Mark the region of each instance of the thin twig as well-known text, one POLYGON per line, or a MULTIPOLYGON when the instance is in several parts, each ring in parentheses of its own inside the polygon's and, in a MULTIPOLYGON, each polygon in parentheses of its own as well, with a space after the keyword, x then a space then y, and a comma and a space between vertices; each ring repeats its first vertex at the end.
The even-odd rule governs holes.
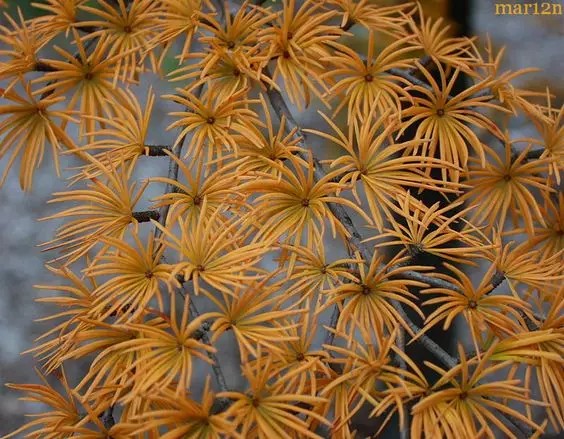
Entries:
MULTIPOLYGON (((227 384, 216 354, 212 352, 208 352, 207 354, 209 358, 213 361, 212 367, 220 392, 227 392, 228 390, 227 384)), ((196 318, 200 316, 200 314, 193 300, 188 299, 190 312, 193 318, 196 318)), ((197 336, 206 344, 212 346, 206 330, 201 329, 197 336)))
MULTIPOLYGON (((334 329, 337 325, 340 317, 341 311, 339 304, 335 304, 333 308, 333 311, 330 319, 329 326, 329 327, 334 329)), ((331 346, 333 344, 335 336, 335 332, 330 330, 331 331, 327 331, 324 344, 325 345, 331 346)))
MULTIPOLYGON (((171 157, 169 160, 169 167, 167 175, 168 180, 178 181, 179 166, 178 162, 171 157)), ((183 146, 189 133, 186 133, 175 143, 171 149, 172 155, 176 158, 180 158, 183 146)), ((165 204, 160 208, 159 213, 160 214, 159 223, 165 227, 166 222, 170 208, 170 204, 165 204)), ((176 186, 171 183, 167 183, 164 193, 166 195, 174 192, 176 186)), ((155 226, 154 236, 157 240, 162 234, 162 230, 155 226)), ((203 83, 194 92, 194 97, 199 97, 203 90, 203 83)))
MULTIPOLYGON (((434 93, 433 87, 428 83, 418 78, 411 73, 411 70, 407 70, 396 68, 391 68, 385 72, 401 78, 413 84, 426 89, 434 93)), ((494 98, 493 91, 489 88, 484 89, 480 90, 468 98, 469 100, 473 99, 477 99, 487 97, 491 98, 489 100, 494 98)), ((451 95, 447 95, 447 101, 449 101, 455 97, 451 95)))
MULTIPOLYGON (((217 382, 220 393, 229 391, 224 374, 221 367, 219 360, 216 354, 212 352, 206 352, 212 363, 211 367, 217 382)), ((186 282, 177 278, 181 285, 181 286, 176 289, 176 293, 182 296, 185 300, 189 300, 189 308, 192 319, 201 316, 193 300, 190 300, 189 293, 184 290, 186 282)), ((205 320, 194 333, 193 338, 197 340, 200 340, 207 345, 212 346, 211 342, 208 335, 211 327, 211 322, 205 320)), ((231 401, 227 398, 216 398, 213 404, 211 411, 214 415, 224 411, 231 405, 231 401)))
POLYGON ((542 156, 541 155, 545 152, 545 149, 539 149, 535 150, 532 150, 527 153, 526 158, 527 160, 538 159, 542 156))
MULTIPOLYGON (((408 81, 413 84, 429 90, 433 91, 432 87, 426 82, 418 78, 406 70, 397 68, 391 68, 386 72, 395 76, 400 77, 408 81)), ((450 95, 448 98, 449 99, 453 98, 450 95)))
MULTIPOLYGON (((419 64, 424 67, 426 68, 433 60, 432 56, 426 55, 425 55, 419 59, 419 64)), ((420 69, 416 67, 412 67, 412 68, 408 70, 408 73, 412 75, 416 75, 419 70, 420 69)))
MULTIPOLYGON (((531 150, 527 152, 524 158, 525 161, 539 159, 545 151, 545 149, 541 148, 539 149, 531 150)), ((517 151, 512 148, 512 152, 510 160, 511 163, 515 162, 521 153, 517 151)))
POLYGON ((173 148, 169 145, 145 145, 145 149, 147 153, 148 156, 168 156, 167 152, 170 152, 173 148))
POLYGON ((104 426, 105 430, 110 430, 115 424, 115 420, 113 416, 113 412, 114 406, 112 405, 107 409, 100 415, 100 419, 104 426))
MULTIPOLYGON (((408 439, 410 435, 409 434, 409 428, 410 424, 409 417, 409 410, 405 410, 405 425, 400 425, 400 439, 408 439)), ((399 328, 399 331, 397 337, 397 348, 405 354, 405 331, 403 328, 399 328)), ((399 366, 402 372, 400 375, 402 382, 405 378, 405 373, 403 373, 407 371, 407 365, 405 359, 401 355, 397 355, 399 366)))
MULTIPOLYGON (((457 360, 449 354, 439 345, 436 342, 426 335, 422 335, 416 340, 421 344, 441 362, 445 366, 450 369, 456 367, 458 364, 457 360)), ((423 330, 415 324, 409 317, 400 302, 393 300, 391 303, 401 317, 407 324, 412 332, 416 335, 420 333, 423 330)))
POLYGON ((133 218, 139 223, 148 222, 152 220, 158 221, 159 217, 159 212, 155 210, 149 210, 145 211, 137 211, 132 213, 133 218))
POLYGON ((492 276, 491 280, 490 282, 492 286, 492 290, 490 292, 494 290, 504 282, 505 278, 505 274, 501 271, 496 271, 492 276))
MULTIPOLYGON (((528 314, 521 310, 518 311, 520 315, 524 320, 527 327, 529 331, 535 331, 540 329, 538 325, 532 320, 528 314)), ((533 317, 542 324, 544 320, 543 316, 532 313, 533 317)))
POLYGON ((41 72, 50 72, 57 71, 57 69, 48 62, 44 60, 37 60, 33 69, 34 71, 41 72))

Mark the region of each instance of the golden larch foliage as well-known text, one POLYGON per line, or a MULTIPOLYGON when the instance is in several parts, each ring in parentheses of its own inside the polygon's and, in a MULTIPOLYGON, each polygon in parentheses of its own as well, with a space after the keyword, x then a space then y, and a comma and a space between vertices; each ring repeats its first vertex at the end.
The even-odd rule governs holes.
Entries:
POLYGON ((182 0, 50 0, 32 4, 39 16, 9 15, 0 27, 0 158, 4 158, 2 184, 18 163, 20 188, 31 192, 37 167, 51 161, 58 176, 69 176, 69 188, 55 192, 50 202, 56 211, 41 219, 58 221, 58 229, 41 246, 51 257, 46 267, 54 280, 37 286, 50 312, 40 320, 45 329, 28 351, 37 360, 40 383, 6 384, 41 407, 8 437, 45 438, 351 438, 365 436, 362 424, 370 423, 374 437, 384 431, 401 438, 539 437, 546 432, 561 434, 564 427, 564 290, 564 197, 562 191, 564 109, 549 89, 537 93, 514 83, 536 70, 501 71, 504 52, 487 39, 453 36, 444 17, 429 15, 421 3, 359 0, 252 1, 182 0), (531 124, 531 138, 516 139, 508 128, 517 117, 531 124), (416 343, 430 353, 423 361, 411 348, 416 343), (449 339, 455 339, 458 352, 448 352, 449 339))

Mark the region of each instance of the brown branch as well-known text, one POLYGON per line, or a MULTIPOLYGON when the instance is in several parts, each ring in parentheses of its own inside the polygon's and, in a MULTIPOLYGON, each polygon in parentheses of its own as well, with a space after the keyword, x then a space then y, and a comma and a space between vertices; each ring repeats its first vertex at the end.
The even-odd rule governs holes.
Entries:
POLYGON ((106 430, 110 430, 115 424, 115 420, 113 416, 113 412, 114 406, 112 405, 107 409, 100 415, 100 419, 106 430))
MULTIPOLYGON (((226 380, 217 357, 215 353, 211 352, 207 352, 208 357, 212 360, 212 369, 215 376, 220 391, 225 392, 229 391, 226 380)), ((212 324, 208 321, 204 321, 194 333, 192 338, 199 340, 212 347, 208 334, 212 324)), ((196 318, 200 316, 200 314, 193 300, 189 299, 189 294, 184 289, 186 284, 181 281, 181 286, 176 289, 176 293, 180 294, 185 300, 189 300, 189 308, 191 317, 196 318)), ((220 411, 224 411, 229 404, 229 400, 225 398, 217 398, 216 402, 219 402, 222 407, 216 408, 220 411)))
MULTIPOLYGON (((224 374, 221 367, 219 360, 216 354, 212 352, 207 352, 208 357, 213 361, 211 366, 220 392, 225 392, 229 391, 224 374)), ((191 317, 196 318, 200 316, 200 314, 193 300, 187 297, 189 295, 184 289, 186 283, 182 276, 177 276, 176 280, 182 285, 176 289, 176 293, 182 296, 185 300, 189 300, 189 308, 191 317)), ((211 328, 212 322, 205 320, 193 334, 191 338, 200 341, 212 347, 208 334, 211 328)), ((211 410, 210 410, 212 414, 217 414, 225 411, 231 405, 231 401, 227 398, 221 398, 217 397, 214 401, 211 410)))
MULTIPOLYGON (((228 390, 225 378, 217 357, 215 353, 211 352, 207 352, 208 357, 213 361, 212 368, 218 384, 219 388, 221 392, 227 392, 228 390)), ((209 328, 207 330, 206 328, 209 322, 204 322, 201 327, 197 332, 197 336, 206 344, 211 346, 210 340, 208 336, 208 332, 209 328)), ((200 316, 200 314, 193 300, 189 299, 189 306, 190 312, 193 318, 196 318, 200 316)))
MULTIPOLYGON (((370 261, 372 257, 372 250, 367 246, 344 207, 342 205, 334 203, 328 203, 329 208, 333 214, 345 227, 351 236, 349 242, 352 246, 358 250, 365 261, 370 261)), ((271 105, 278 116, 285 116, 286 120, 286 130, 289 132, 295 129, 295 137, 299 139, 299 146, 307 151, 306 138, 305 134, 295 120, 288 108, 284 99, 279 91, 275 89, 269 88, 267 92, 271 105)), ((406 271, 401 274, 406 278, 420 281, 436 287, 451 289, 458 291, 457 286, 449 282, 435 278, 413 271, 406 271)), ((325 177, 326 174, 317 158, 312 155, 314 167, 314 176, 317 181, 325 177)), ((271 76, 269 71, 265 68, 265 74, 271 76)), ((301 157, 307 161, 307 157, 300 153, 301 157)))
POLYGON ((211 326, 211 324, 209 321, 205 321, 194 333, 193 338, 197 340, 203 340, 206 335, 210 330, 211 326))
MULTIPOLYGON (((386 72, 395 76, 400 77, 408 81, 413 84, 429 90, 433 91, 432 87, 426 82, 418 78, 406 70, 397 68, 392 68, 386 71, 386 72)), ((450 95, 448 98, 449 99, 453 98, 450 95)))
MULTIPOLYGON (((523 319, 529 331, 536 331, 540 329, 538 325, 533 321, 529 315, 522 310, 518 310, 519 314, 523 319)), ((490 293, 503 283, 506 278, 504 273, 500 271, 496 271, 492 277, 491 281, 492 289, 488 294, 490 293)), ((542 317, 532 313, 533 317, 540 321, 542 320, 542 317)))
MULTIPOLYGON (((169 180, 176 181, 178 180, 179 166, 176 160, 171 157, 169 160, 169 167, 167 177, 169 180)), ((182 149, 188 135, 188 133, 186 133, 175 143, 171 149, 172 155, 177 158, 181 158, 182 149)), ((160 208, 159 213, 160 214, 159 223, 164 226, 166 225, 166 221, 170 208, 170 204, 165 204, 160 208)), ((167 183, 164 194, 174 193, 176 186, 170 183, 167 183)), ((203 83, 194 92, 194 97, 199 97, 203 90, 203 83)), ((155 239, 160 238, 162 231, 160 228, 156 227, 154 233, 155 239)))
POLYGON ((41 72, 53 72, 58 70, 46 61, 42 60, 37 60, 33 69, 34 71, 41 72))
POLYGON ((529 151, 525 157, 525 160, 535 160, 540 159, 543 154, 546 150, 544 149, 534 149, 530 151, 529 151))
POLYGON ((545 149, 538 149, 536 150, 532 150, 527 153, 526 158, 528 160, 539 159, 541 156, 545 151, 545 149))
POLYGON ((87 34, 89 34, 95 32, 99 30, 100 29, 94 26, 84 25, 80 25, 82 24, 78 23, 73 27, 75 28, 80 32, 87 34))
POLYGON ((528 160, 535 159, 539 159, 541 156, 545 151, 544 149, 539 149, 535 150, 532 150, 527 153, 526 158, 528 160))
MULTIPOLYGON (((410 410, 405 410, 405 425, 400 425, 400 439, 409 439, 410 436, 409 432, 410 420, 410 410)), ((405 330, 400 327, 397 337, 397 347, 401 352, 405 353, 405 330)), ((405 359, 401 355, 397 355, 399 366, 402 372, 400 375, 400 378, 403 382, 405 379, 405 371, 407 371, 407 365, 405 359)))
POLYGON ((152 220, 158 221, 160 216, 158 211, 154 210, 149 210, 145 211, 140 211, 134 212, 133 211, 132 216, 138 223, 148 222, 152 220))
MULTIPOLYGON (((450 369, 455 367, 459 364, 456 358, 449 354, 439 345, 436 342, 426 335, 422 335, 416 340, 422 345, 440 361, 445 366, 450 369)), ((407 324, 411 331, 416 335, 420 333, 423 330, 415 324, 408 316, 400 302, 393 300, 391 303, 401 317, 407 324)))
POLYGON ((494 290, 505 281, 505 275, 506 274, 501 271, 496 271, 493 275, 490 282, 492 286, 492 290, 490 292, 494 290))
MULTIPOLYGON (((537 149, 528 151, 524 159, 525 161, 530 160, 535 160, 540 158, 545 151, 545 149, 541 148, 542 149, 537 149)), ((521 153, 513 149, 512 148, 512 152, 510 160, 512 163, 518 158, 521 153)))
POLYGON ((146 151, 148 156, 158 157, 167 156, 168 156, 167 152, 171 152, 173 148, 169 145, 144 145, 146 151))
MULTIPOLYGON (((211 361, 213 362, 211 366, 219 388, 220 392, 227 392, 229 391, 224 374, 216 354, 208 351, 207 354, 211 361)), ((194 334, 194 338, 210 346, 211 344, 208 334, 211 324, 206 320, 194 334)), ((211 411, 214 414, 224 412, 231 405, 232 401, 227 398, 215 398, 211 411)), ((193 318, 197 318, 200 314, 192 299, 188 299, 189 303, 190 313, 193 318)))
MULTIPOLYGON (((432 57, 428 55, 425 55, 419 59, 419 64, 425 68, 433 61, 432 57)), ((413 67, 407 71, 411 75, 415 75, 420 71, 417 67, 413 67)))

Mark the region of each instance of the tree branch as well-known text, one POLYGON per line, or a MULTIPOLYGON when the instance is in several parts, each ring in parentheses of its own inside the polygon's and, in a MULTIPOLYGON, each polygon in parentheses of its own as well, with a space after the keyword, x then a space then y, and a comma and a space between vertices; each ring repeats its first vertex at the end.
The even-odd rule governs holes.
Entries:
POLYGON ((146 151, 148 156, 168 156, 167 151, 169 152, 172 151, 172 147, 169 145, 145 145, 145 149, 146 151))
POLYGON ((152 220, 158 221, 160 216, 158 211, 154 210, 149 210, 145 211, 140 211, 134 212, 133 211, 132 216, 138 223, 148 222, 152 220))
MULTIPOLYGON (((212 367, 220 392, 227 392, 228 390, 225 378, 217 357, 215 353, 211 352, 206 353, 213 362, 212 367)), ((212 346, 208 336, 205 326, 210 324, 206 321, 202 326, 200 330, 198 330, 197 336, 206 344, 212 346)), ((189 299, 189 306, 190 312, 193 318, 196 318, 200 316, 200 314, 193 300, 189 299)))
POLYGON ((491 279, 492 291, 494 290, 504 282, 505 278, 505 274, 501 271, 496 271, 493 275, 491 279))
POLYGON ((106 430, 110 430, 115 424, 115 420, 113 416, 113 412, 114 406, 112 405, 107 409, 100 415, 100 419, 102 422, 106 430))
POLYGON ((527 160, 538 159, 542 156, 541 155, 545 152, 545 149, 539 149, 535 150, 532 150, 527 153, 526 158, 527 160))
MULTIPOLYGON (((526 153, 524 160, 526 161, 539 159, 545 151, 545 149, 541 148, 539 149, 531 150, 526 153)), ((510 160, 512 164, 515 160, 516 160, 521 153, 512 148, 512 152, 510 160)))
POLYGON ((43 60, 37 60, 36 62, 33 70, 39 72, 52 72, 57 71, 57 69, 49 64, 49 63, 43 60))
MULTIPOLYGON (((179 164, 171 157, 169 160, 169 167, 167 175, 167 178, 174 181, 178 181, 179 164)), ((186 133, 175 143, 171 149, 172 155, 177 158, 180 158, 183 146, 189 133, 186 133)), ((165 204, 160 208, 159 213, 160 214, 159 223, 164 226, 166 225, 166 221, 170 208, 170 204, 165 204)), ((167 183, 164 194, 174 193, 175 187, 172 183, 167 183)), ((156 227, 154 233, 155 240, 161 237, 162 230, 156 227)), ((203 90, 203 83, 194 92, 194 96, 199 97, 203 90)))
MULTIPOLYGON (((405 410, 405 425, 400 425, 400 439, 409 439, 410 434, 409 430, 410 422, 410 410, 405 410)), ((397 337, 397 347, 401 352, 405 353, 405 330, 400 327, 397 337)), ((400 377, 402 381, 405 379, 405 371, 407 371, 407 365, 405 359, 401 355, 397 355, 399 366, 402 371, 400 377)))
MULTIPOLYGON (((422 345, 440 361, 445 366, 450 369, 458 365, 458 360, 449 354, 440 346, 436 342, 426 335, 422 335, 416 340, 422 345)), ((415 324, 408 316, 400 302, 393 300, 391 303, 401 317, 407 324, 412 332, 416 335, 420 333, 423 330, 415 324)))

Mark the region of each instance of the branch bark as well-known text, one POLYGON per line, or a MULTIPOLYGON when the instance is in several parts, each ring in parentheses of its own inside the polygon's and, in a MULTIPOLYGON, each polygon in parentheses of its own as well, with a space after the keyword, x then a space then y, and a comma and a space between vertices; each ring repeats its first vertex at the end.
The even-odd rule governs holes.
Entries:
POLYGON ((148 156, 168 156, 167 151, 169 152, 173 150, 171 145, 145 145, 145 147, 148 156))
POLYGON ((149 210, 145 211, 141 211, 133 212, 132 215, 134 219, 141 223, 146 222, 153 220, 157 221, 159 218, 159 212, 155 210, 149 210))

